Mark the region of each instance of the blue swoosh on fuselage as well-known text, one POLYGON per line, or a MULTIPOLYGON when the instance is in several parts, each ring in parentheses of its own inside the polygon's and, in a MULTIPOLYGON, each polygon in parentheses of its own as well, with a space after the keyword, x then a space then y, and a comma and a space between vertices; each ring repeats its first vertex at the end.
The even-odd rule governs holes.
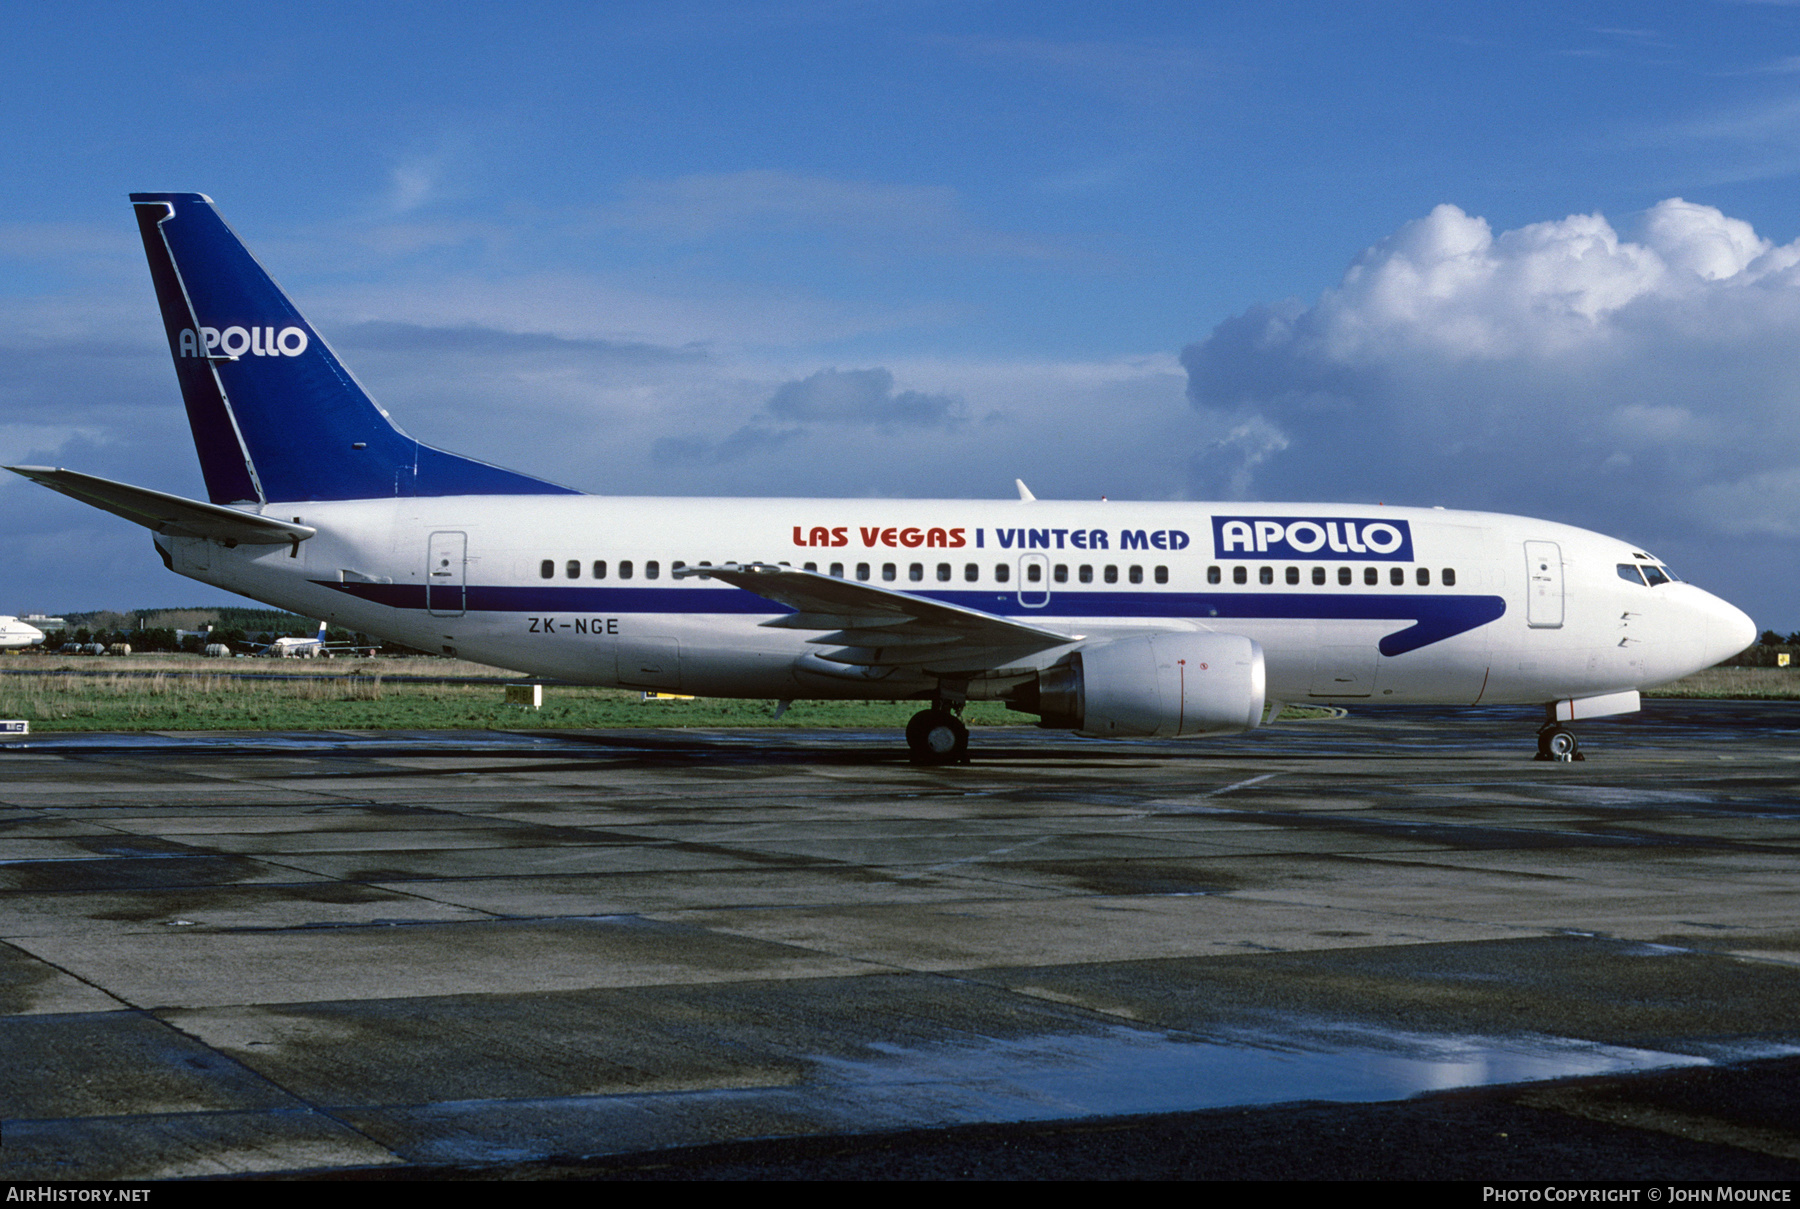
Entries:
MULTIPOLYGON (((1047 617, 1221 620, 1382 620, 1414 623, 1379 640, 1380 654, 1397 656, 1467 632, 1505 615, 1505 599, 1492 595, 1120 592, 1059 590, 1041 606, 1021 606, 1018 594, 989 591, 916 592, 917 596, 1018 620, 1047 617)), ((524 586, 469 586, 463 590, 463 611, 541 614, 612 613, 776 614, 793 611, 741 588, 570 586, 544 584, 524 586)), ((394 608, 426 610, 426 588, 422 585, 313 581, 364 600, 394 608)))

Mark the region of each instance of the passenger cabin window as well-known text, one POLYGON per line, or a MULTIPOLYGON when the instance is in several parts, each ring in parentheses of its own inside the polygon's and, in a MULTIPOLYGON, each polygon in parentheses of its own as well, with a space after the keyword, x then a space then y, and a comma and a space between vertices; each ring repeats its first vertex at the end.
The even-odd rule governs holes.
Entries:
POLYGON ((1091 565, 1081 565, 1078 570, 1078 579, 1080 583, 1088 584, 1093 582, 1093 569, 1091 565))
POLYGON ((541 578, 548 579, 554 578, 555 574, 555 562, 551 559, 544 559, 540 565, 540 572, 541 578))
POLYGON ((914 563, 909 566, 908 574, 910 582, 922 582, 924 577, 923 565, 919 563, 914 563))
POLYGON ((952 568, 950 564, 946 563, 941 563, 937 565, 936 575, 938 582, 950 582, 952 578, 952 568))
POLYGON ((628 580, 633 577, 633 564, 631 560, 620 560, 618 564, 618 578, 628 580))
POLYGON ((997 582, 1003 584, 1008 582, 1010 573, 1010 567, 1006 564, 1002 563, 995 566, 995 577, 997 582))
POLYGON ((1042 566, 1036 562, 1031 562, 1026 564, 1025 568, 1026 580, 1030 583, 1036 584, 1042 581, 1042 566))
POLYGON ((1239 565, 1233 567, 1232 574, 1234 584, 1241 585, 1247 583, 1248 576, 1246 567, 1239 565))
POLYGON ((1340 567, 1338 571, 1338 582, 1340 586, 1349 586, 1352 582, 1352 570, 1348 567, 1340 567))
POLYGON ((979 569, 978 564, 973 563, 965 564, 964 573, 964 578, 966 582, 973 583, 978 582, 979 576, 979 569))
POLYGON ((1169 571, 1167 566, 1160 565, 1154 568, 1154 574, 1155 582, 1159 584, 1167 584, 1169 581, 1169 571))
MULTIPOLYGON (((807 562, 803 564, 802 569, 808 572, 816 573, 818 570, 818 564, 815 562, 807 562)), ((702 578, 710 578, 710 576, 703 575, 702 578)))
POLYGON ((883 581, 892 582, 896 580, 897 576, 897 569, 896 564, 888 563, 890 564, 883 564, 881 571, 881 577, 883 581))
POLYGON ((1215 585, 1221 583, 1221 569, 1217 566, 1209 566, 1207 573, 1207 583, 1215 585))
POLYGON ((1441 582, 1443 586, 1452 587, 1456 585, 1456 573, 1454 569, 1450 568, 1444 568, 1441 572, 1441 582))
POLYGON ((1129 568, 1129 582, 1133 584, 1141 584, 1143 581, 1143 570, 1141 566, 1134 565, 1129 568))
POLYGON ((1285 572, 1285 582, 1290 585, 1297 585, 1300 581, 1300 573, 1298 567, 1288 566, 1285 572))
POLYGON ((1053 567, 1053 581, 1059 583, 1068 583, 1068 565, 1058 564, 1053 567))
POLYGON ((653 580, 659 578, 660 572, 660 565, 658 561, 650 560, 645 562, 644 572, 645 578, 653 580))
POLYGON ((1103 579, 1105 583, 1114 584, 1118 583, 1118 569, 1116 565, 1107 565, 1103 571, 1103 579))
POLYGON ((598 580, 606 578, 607 564, 605 560, 595 560, 592 564, 591 570, 592 578, 598 580))
POLYGON ((1364 583, 1368 586, 1374 586, 1378 585, 1379 579, 1379 573, 1376 567, 1367 567, 1364 572, 1364 583))
POLYGON ((1416 571, 1416 581, 1419 586, 1429 586, 1431 579, 1429 568, 1419 567, 1416 571))
POLYGON ((1325 567, 1320 566, 1315 566, 1312 570, 1311 581, 1316 586, 1321 586, 1325 584, 1327 579, 1325 567))
POLYGON ((844 564, 840 563, 831 563, 829 570, 830 576, 836 578, 843 578, 844 574, 844 564))
POLYGON ((871 565, 866 563, 859 563, 856 567, 856 579, 860 581, 868 581, 871 576, 871 565))
POLYGON ((581 565, 579 560, 569 560, 566 564, 565 572, 568 579, 576 579, 580 578, 581 570, 581 565))
POLYGON ((1405 572, 1403 568, 1399 567, 1394 567, 1390 569, 1390 583, 1394 586, 1404 586, 1405 580, 1405 572))
POLYGON ((1264 585, 1271 585, 1274 581, 1274 575, 1273 568, 1268 566, 1260 567, 1259 574, 1259 582, 1264 585))

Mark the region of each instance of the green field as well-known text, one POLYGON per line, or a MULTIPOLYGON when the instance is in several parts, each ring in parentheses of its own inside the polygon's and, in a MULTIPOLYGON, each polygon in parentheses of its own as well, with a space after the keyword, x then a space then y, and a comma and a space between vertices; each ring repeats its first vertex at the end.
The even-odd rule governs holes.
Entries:
POLYGON ((1653 698, 1726 699, 1800 699, 1800 667, 1741 667, 1719 666, 1690 676, 1665 687, 1646 691, 1643 696, 1653 698))
MULTIPOLYGON (((429 684, 380 673, 312 678, 299 672, 271 680, 242 680, 215 673, 173 671, 149 677, 115 675, 0 675, 0 718, 27 719, 34 732, 81 731, 396 729, 500 729, 670 727, 754 727, 899 728, 921 705, 915 702, 797 702, 776 722, 774 701, 694 700, 644 701, 640 693, 609 689, 547 686, 541 710, 505 704, 502 674, 483 684, 429 684)), ((1030 724, 1032 719, 993 703, 973 703, 964 717, 973 726, 1030 724)))
MULTIPOLYGON (((33 731, 503 729, 673 727, 729 727, 902 728, 921 702, 797 701, 777 722, 774 701, 717 699, 646 701, 634 691, 547 685, 540 711, 504 703, 504 685, 518 675, 448 659, 216 660, 170 655, 99 660, 15 655, 0 661, 0 716, 30 721, 33 731), (446 684, 423 682, 420 677, 478 677, 479 682, 446 684), (271 679, 233 678, 246 673, 269 675, 271 679)), ((1737 698, 1800 698, 1800 675, 1788 668, 1715 668, 1646 696, 1737 698)), ((970 703, 964 718, 972 726, 1033 725, 1035 720, 991 701, 970 703)), ((1329 715, 1327 710, 1289 707, 1288 720, 1329 715)))

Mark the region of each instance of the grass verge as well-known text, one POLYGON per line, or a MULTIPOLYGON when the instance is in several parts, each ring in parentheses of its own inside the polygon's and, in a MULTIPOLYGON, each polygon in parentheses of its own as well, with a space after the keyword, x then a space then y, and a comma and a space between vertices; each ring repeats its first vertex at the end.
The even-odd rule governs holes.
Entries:
MULTIPOLYGON (((772 700, 645 700, 635 691, 549 685, 540 711, 505 704, 501 687, 513 674, 449 660, 359 661, 218 661, 170 659, 159 664, 133 658, 116 666, 134 674, 96 673, 98 660, 69 661, 82 675, 55 675, 58 663, 9 661, 4 666, 21 674, 0 676, 0 718, 27 719, 34 732, 89 731, 506 729, 676 727, 901 729, 921 702, 799 700, 777 721, 772 700), (406 676, 489 676, 476 684, 430 684, 407 680, 406 676), (234 679, 223 672, 283 672, 283 677, 263 680, 234 679)), ((1800 699, 1800 673, 1779 668, 1714 668, 1644 695, 1648 697, 1800 699)), ((1033 725, 1033 719, 994 702, 972 702, 963 716, 971 726, 1033 725)), ((1289 706, 1282 719, 1296 721, 1330 716, 1331 710, 1289 706)))
MULTIPOLYGON (((509 705, 503 701, 503 674, 480 684, 432 684, 368 674, 313 678, 237 679, 214 672, 85 675, 23 674, 0 676, 0 718, 26 718, 37 733, 73 731, 502 729, 675 727, 899 729, 923 704, 916 701, 797 701, 777 721, 772 700, 645 700, 636 691, 547 685, 541 710, 509 705)), ((995 702, 971 702, 963 715, 971 727, 1032 725, 1035 720, 995 702)), ((1330 716, 1331 710, 1289 706, 1287 721, 1330 716)))
MULTIPOLYGON (((314 679, 240 680, 202 674, 147 677, 21 675, 0 677, 0 717, 27 719, 34 732, 80 731, 632 728, 636 727, 751 727, 898 728, 921 706, 918 702, 798 701, 776 722, 773 701, 712 699, 644 701, 639 693, 597 688, 551 686, 545 689, 543 707, 537 710, 505 704, 500 679, 489 685, 419 684, 373 676, 314 679)), ((974 726, 1025 724, 1030 719, 989 701, 970 704, 964 719, 974 726)))
POLYGON ((1800 668, 1785 668, 1727 667, 1721 666, 1706 670, 1663 687, 1646 691, 1643 695, 1650 698, 1724 699, 1800 699, 1800 668))

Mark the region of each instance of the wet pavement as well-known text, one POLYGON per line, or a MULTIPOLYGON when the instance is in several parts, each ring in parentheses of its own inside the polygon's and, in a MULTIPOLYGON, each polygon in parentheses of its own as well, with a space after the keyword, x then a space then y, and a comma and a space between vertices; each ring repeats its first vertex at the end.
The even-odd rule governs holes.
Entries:
MULTIPOLYGON (((1313 1138, 1312 1116, 1473 1112, 1463 1088, 1497 1087, 1518 1136, 1596 1137, 1597 1154, 1676 1154, 1685 1138, 1701 1171, 1800 1172, 1800 1121, 1781 1105, 1748 1120, 1717 1108, 1621 1109, 1671 1080, 1762 1079, 1800 1067, 1800 704, 1650 701, 1642 715, 1583 724, 1585 763, 1534 763, 1531 710, 1375 711, 1222 741, 1102 744, 1034 730, 976 730, 970 766, 912 767, 889 734, 807 731, 474 732, 36 736, 0 747, 0 1172, 19 1179, 330 1173, 620 1174, 734 1147, 720 1171, 756 1173, 755 1155, 800 1155, 782 1174, 816 1171, 823 1142, 906 1136, 919 1151, 990 1144, 995 1128, 1078 1153, 1101 1120, 1178 1113, 1218 1144, 1219 1112, 1266 1104, 1266 1119, 1313 1138)), ((1154 1148, 1170 1117, 1104 1134, 1154 1148)), ((1183 1175, 1247 1173, 1204 1147, 1183 1175)))

